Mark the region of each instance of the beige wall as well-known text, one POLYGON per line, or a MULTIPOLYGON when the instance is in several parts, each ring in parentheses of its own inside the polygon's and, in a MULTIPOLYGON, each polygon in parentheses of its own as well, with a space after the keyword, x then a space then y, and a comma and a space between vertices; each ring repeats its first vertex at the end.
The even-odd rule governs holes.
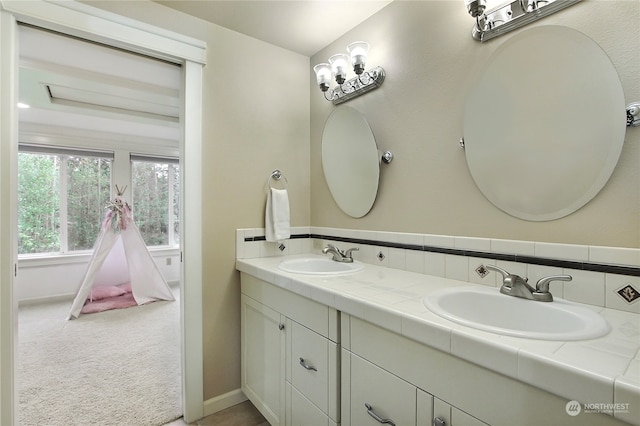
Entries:
MULTIPOLYGON (((240 387, 239 276, 234 267, 236 228, 264 226, 265 181, 274 168, 282 169, 289 183, 293 227, 308 225, 597 244, 633 247, 640 247, 639 212, 640 129, 630 129, 619 166, 602 193, 594 201, 570 217, 547 223, 528 223, 503 214, 484 199, 472 181, 457 142, 461 135, 465 94, 472 75, 505 38, 481 45, 469 37, 472 23, 461 1, 396 1, 311 59, 301 56, 149 2, 127 1, 87 2, 113 12, 206 41, 208 45, 208 65, 204 68, 203 269, 204 387, 205 400, 240 387), (333 107, 316 88, 311 67, 359 38, 372 43, 371 64, 383 65, 388 75, 383 87, 348 103, 368 116, 380 147, 392 149, 397 159, 383 171, 378 199, 371 213, 360 220, 348 218, 336 206, 327 189, 321 166, 320 147, 322 127, 333 107)), ((596 40, 611 57, 620 74, 628 102, 640 100, 639 2, 598 2, 586 1, 542 22, 579 29, 596 40)))
POLYGON ((209 399, 240 388, 240 290, 239 275, 235 269, 235 229, 249 227, 263 227, 267 179, 273 169, 280 168, 288 180, 290 197, 292 226, 307 226, 310 220, 309 177, 309 58, 262 42, 150 2, 90 2, 88 3, 129 17, 193 37, 207 42, 207 65, 204 69, 203 99, 203 295, 204 365, 204 399, 209 399))
MULTIPOLYGON (((391 149, 396 157, 391 165, 383 167, 377 200, 371 212, 362 219, 352 219, 339 210, 328 191, 321 165, 321 138, 324 122, 334 107, 324 99, 312 79, 311 106, 311 224, 316 226, 455 235, 612 246, 640 247, 640 128, 628 128, 622 155, 613 176, 596 198, 576 212, 564 218, 548 222, 529 222, 507 215, 487 201, 476 187, 468 171, 464 154, 457 144, 462 132, 466 95, 476 73, 494 51, 514 33, 480 44, 470 37, 473 22, 461 1, 396 1, 312 57, 311 65, 325 61, 332 54, 344 51, 347 44, 358 39, 371 43, 370 66, 382 65, 387 73, 383 87, 345 104, 360 110, 369 121, 380 149, 391 149)), ((622 82, 626 104, 640 99, 640 2, 636 1, 584 1, 532 25, 561 25, 581 31, 597 42, 611 58, 622 82)))

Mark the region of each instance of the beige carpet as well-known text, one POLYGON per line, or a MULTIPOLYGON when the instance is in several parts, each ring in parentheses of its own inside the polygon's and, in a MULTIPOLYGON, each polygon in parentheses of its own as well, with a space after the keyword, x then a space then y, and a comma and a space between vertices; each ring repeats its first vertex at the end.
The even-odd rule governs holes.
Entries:
POLYGON ((41 305, 33 305, 19 308, 19 352, 17 378, 18 409, 17 420, 21 426, 126 425, 139 426, 164 424, 182 416, 181 402, 179 300, 173 302, 161 301, 142 306, 85 315, 73 321, 65 321, 72 301, 41 305))

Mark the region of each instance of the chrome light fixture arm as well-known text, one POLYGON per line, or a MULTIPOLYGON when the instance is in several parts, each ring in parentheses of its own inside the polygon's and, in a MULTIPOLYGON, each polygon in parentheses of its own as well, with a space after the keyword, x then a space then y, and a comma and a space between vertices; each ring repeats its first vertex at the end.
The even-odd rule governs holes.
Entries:
POLYGON ((626 122, 627 127, 636 127, 640 126, 640 102, 633 102, 626 106, 626 111, 627 115, 626 122))
POLYGON ((469 14, 477 20, 472 30, 472 37, 476 40, 483 42, 489 40, 538 20, 570 6, 582 0, 514 0, 497 8, 491 10, 485 13, 485 0, 465 0, 469 14))
POLYGON ((381 86, 385 76, 385 70, 381 67, 376 67, 348 80, 344 83, 337 86, 331 90, 331 97, 328 99, 325 93, 325 97, 336 105, 347 101, 377 88, 381 86))

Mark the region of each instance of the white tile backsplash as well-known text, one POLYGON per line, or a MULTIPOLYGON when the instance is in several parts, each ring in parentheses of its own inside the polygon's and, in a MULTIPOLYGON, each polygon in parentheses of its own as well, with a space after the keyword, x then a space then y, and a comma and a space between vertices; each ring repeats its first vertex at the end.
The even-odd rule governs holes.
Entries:
POLYGON ((469 257, 447 254, 445 257, 445 277, 448 278, 464 281, 469 281, 469 257))
POLYGON ((510 240, 498 239, 491 239, 491 251, 495 253, 501 253, 521 255, 534 256, 535 252, 535 242, 523 241, 510 240))
POLYGON ((400 248, 390 248, 388 254, 388 267, 395 269, 406 270, 406 257, 405 250, 400 248))
POLYGON ((621 289, 628 285, 630 285, 638 291, 640 291, 640 277, 636 277, 614 274, 605 274, 606 300, 606 306, 613 309, 623 310, 629 312, 640 313, 640 299, 637 300, 631 303, 626 302, 617 292, 621 289))
POLYGON ((491 251, 491 242, 489 239, 481 238, 459 237, 455 237, 454 242, 455 248, 461 249, 478 251, 487 252, 491 251))
POLYGON ((431 246, 447 248, 455 248, 455 237, 451 236, 440 235, 426 234, 423 240, 425 246, 431 246))
POLYGON ((563 298, 573 301, 598 306, 605 306, 605 273, 582 271, 565 269, 564 274, 572 276, 572 281, 564 282, 564 289, 563 298))
POLYGON ((424 267, 425 259, 424 252, 412 250, 405 250, 405 266, 407 271, 415 272, 420 273, 424 273, 425 269, 424 267))
POLYGON ((640 266, 640 250, 628 248, 610 247, 589 246, 589 261, 596 263, 613 264, 618 264, 640 266))
POLYGON ((584 262, 589 260, 589 247, 587 246, 574 245, 538 242, 537 242, 534 245, 534 252, 537 257, 557 259, 571 260, 584 262))
POLYGON ((423 257, 424 263, 424 273, 429 275, 433 275, 443 277, 445 276, 445 254, 441 253, 425 252, 423 257))
POLYGON ((565 274, 572 275, 573 280, 569 282, 554 281, 550 288, 553 296, 583 303, 636 313, 640 313, 640 299, 632 303, 626 301, 616 292, 629 283, 640 293, 640 277, 628 275, 525 263, 517 260, 518 256, 527 256, 549 260, 576 262, 576 267, 583 264, 610 265, 627 265, 633 268, 640 268, 640 249, 587 246, 564 244, 455 236, 315 227, 292 227, 291 234, 299 237, 283 241, 285 250, 278 250, 279 243, 264 242, 264 228, 239 229, 236 233, 236 258, 268 257, 310 253, 319 254, 324 246, 329 243, 344 249, 358 246, 359 251, 354 253, 354 258, 362 262, 386 267, 492 286, 500 286, 502 281, 500 274, 493 272, 481 279, 474 270, 481 264, 492 264, 529 279, 531 285, 544 276, 565 274), (310 234, 322 236, 371 241, 372 244, 343 242, 326 239, 307 238, 310 234), (483 253, 483 257, 474 257, 474 252, 483 253), (447 253, 452 249, 459 251, 455 254, 447 253), (386 247, 390 243, 400 247, 386 247), (493 253, 499 260, 490 258, 493 253), (379 252, 384 256, 380 261, 379 252), (385 245, 375 245, 377 241, 385 245), (424 252, 419 247, 427 247, 424 252), (511 260, 503 260, 506 255, 511 260))

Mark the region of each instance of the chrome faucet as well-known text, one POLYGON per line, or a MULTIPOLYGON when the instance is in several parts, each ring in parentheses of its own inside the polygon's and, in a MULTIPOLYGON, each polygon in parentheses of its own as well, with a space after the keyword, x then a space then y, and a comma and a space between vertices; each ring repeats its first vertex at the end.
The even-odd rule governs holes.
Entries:
POLYGON ((499 267, 491 265, 485 265, 486 269, 495 271, 501 273, 503 277, 503 283, 500 289, 500 292, 507 295, 538 301, 549 302, 553 301, 553 297, 549 290, 549 284, 553 281, 557 280, 562 281, 572 281, 571 275, 555 275, 542 278, 536 282, 536 289, 528 284, 527 280, 517 275, 511 273, 499 267))
POLYGON ((352 256, 352 252, 360 250, 357 247, 351 248, 345 252, 336 247, 329 243, 322 251, 323 254, 328 254, 328 253, 332 254, 332 260, 335 261, 345 263, 351 263, 354 261, 352 256))

